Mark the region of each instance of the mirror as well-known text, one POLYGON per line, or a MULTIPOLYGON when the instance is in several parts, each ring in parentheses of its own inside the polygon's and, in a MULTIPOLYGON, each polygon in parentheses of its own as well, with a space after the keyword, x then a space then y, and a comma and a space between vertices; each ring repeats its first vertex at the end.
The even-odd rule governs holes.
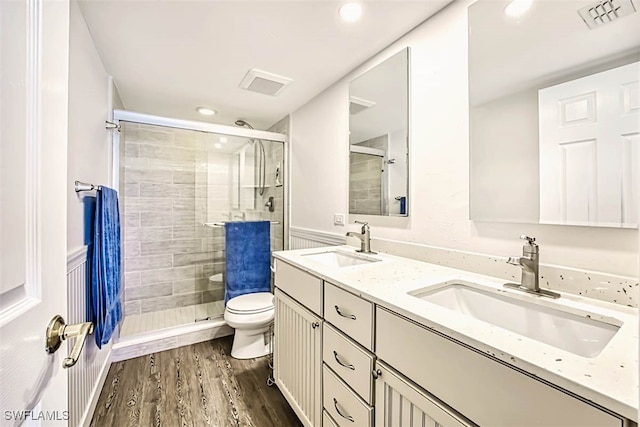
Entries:
POLYGON ((469 8, 470 194, 470 219, 480 221, 534 223, 637 228, 640 173, 640 67, 640 15, 629 0, 614 2, 620 7, 614 12, 602 7, 590 11, 590 0, 536 1, 526 15, 510 19, 504 12, 509 0, 488 0, 475 2, 469 8))
POLYGON ((356 214, 396 216, 408 216, 408 98, 409 48, 406 48, 349 83, 349 91, 349 213, 356 214))

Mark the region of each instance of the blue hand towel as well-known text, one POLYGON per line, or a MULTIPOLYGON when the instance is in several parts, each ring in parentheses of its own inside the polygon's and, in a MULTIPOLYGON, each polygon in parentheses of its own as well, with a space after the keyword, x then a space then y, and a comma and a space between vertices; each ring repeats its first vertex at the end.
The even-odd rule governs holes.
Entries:
POLYGON ((244 221, 240 222, 226 222, 225 228, 226 270, 225 305, 231 298, 248 293, 263 292, 269 292, 271 288, 270 260, 271 256, 270 243, 270 221, 244 221))
POLYGON ((91 265, 91 296, 93 312, 93 320, 95 327, 95 340, 99 348, 108 343, 122 316, 122 312, 120 298, 121 280, 120 224, 117 191, 102 186, 96 193, 96 204, 93 249, 91 265))

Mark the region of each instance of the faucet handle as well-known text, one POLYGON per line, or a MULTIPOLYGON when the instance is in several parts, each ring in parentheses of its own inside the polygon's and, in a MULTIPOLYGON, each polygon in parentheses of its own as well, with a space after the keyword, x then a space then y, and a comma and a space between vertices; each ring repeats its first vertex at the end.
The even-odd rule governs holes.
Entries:
POLYGON ((538 246, 535 242, 535 237, 531 237, 524 235, 523 235, 519 238, 526 241, 525 245, 523 247, 523 255, 525 256, 529 256, 533 255, 538 254, 539 248, 538 250, 538 246))
POLYGON ((355 220, 354 223, 361 224, 362 226, 362 228, 361 231, 363 235, 369 227, 368 222, 366 222, 355 220))

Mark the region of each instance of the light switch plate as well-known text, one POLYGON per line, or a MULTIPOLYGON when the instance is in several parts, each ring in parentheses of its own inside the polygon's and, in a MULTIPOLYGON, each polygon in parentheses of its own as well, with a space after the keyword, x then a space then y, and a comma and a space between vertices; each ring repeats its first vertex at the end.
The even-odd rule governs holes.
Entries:
POLYGON ((344 214, 341 214, 337 213, 335 214, 334 215, 334 225, 345 225, 345 221, 344 214))

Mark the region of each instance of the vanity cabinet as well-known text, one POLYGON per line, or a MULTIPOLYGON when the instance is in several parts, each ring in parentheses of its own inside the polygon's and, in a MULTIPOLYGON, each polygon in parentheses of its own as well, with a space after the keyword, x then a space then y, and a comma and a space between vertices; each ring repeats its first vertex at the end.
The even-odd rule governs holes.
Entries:
POLYGON ((375 397, 375 427, 395 427, 399 426, 408 427, 440 426, 447 427, 470 427, 475 425, 464 419, 438 400, 416 387, 391 368, 381 362, 377 362, 375 370, 376 374, 375 397))
POLYGON ((274 373, 276 383, 305 426, 346 427, 405 427, 422 426, 441 427, 504 426, 533 427, 549 426, 600 427, 629 427, 635 424, 560 387, 538 379, 535 375, 492 356, 418 323, 277 259, 276 263, 274 373))
POLYGON ((287 295, 281 289, 275 288, 275 296, 274 377, 277 385, 298 416, 305 426, 320 426, 322 414, 322 347, 322 319, 287 295))
MULTIPOLYGON (((428 391, 466 417, 481 426, 512 426, 527 427, 531 426, 620 427, 625 425, 623 419, 564 392, 555 387, 534 379, 530 374, 512 368, 469 347, 382 308, 378 307, 376 311, 376 356, 401 372, 422 388, 428 391)), ((379 393, 376 383, 376 398, 379 393)))

